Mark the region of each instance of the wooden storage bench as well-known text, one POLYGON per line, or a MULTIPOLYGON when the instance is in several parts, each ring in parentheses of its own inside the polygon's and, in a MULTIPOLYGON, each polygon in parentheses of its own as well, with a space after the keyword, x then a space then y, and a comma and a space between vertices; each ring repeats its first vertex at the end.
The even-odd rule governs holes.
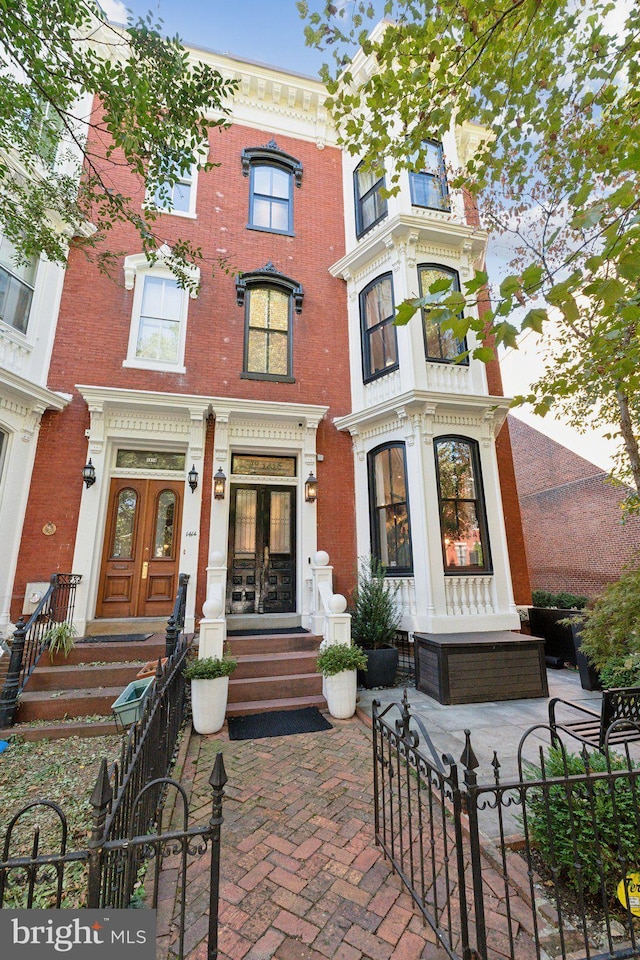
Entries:
POLYGON ((485 633, 434 634, 414 633, 417 689, 444 704, 457 704, 543 697, 548 696, 544 646, 543 639, 506 631, 494 631, 485 633))

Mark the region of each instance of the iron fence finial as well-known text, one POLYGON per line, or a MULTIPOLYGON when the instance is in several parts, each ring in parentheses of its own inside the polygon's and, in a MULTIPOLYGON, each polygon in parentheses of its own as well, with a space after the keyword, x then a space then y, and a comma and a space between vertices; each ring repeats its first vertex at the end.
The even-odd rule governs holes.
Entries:
POLYGON ((224 765, 223 756, 220 751, 216 756, 216 757, 213 769, 209 779, 209 783, 214 791, 222 791, 228 779, 224 765))

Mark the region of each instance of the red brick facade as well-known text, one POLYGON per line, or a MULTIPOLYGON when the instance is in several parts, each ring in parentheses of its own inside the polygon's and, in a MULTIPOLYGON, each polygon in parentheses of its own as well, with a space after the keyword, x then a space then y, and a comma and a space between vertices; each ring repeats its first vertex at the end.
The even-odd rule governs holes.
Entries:
POLYGON ((513 416, 508 421, 513 445, 514 461, 532 588, 557 592, 562 591, 593 596, 618 577, 623 567, 640 551, 640 519, 634 517, 623 524, 620 502, 625 492, 607 482, 607 473, 513 416))

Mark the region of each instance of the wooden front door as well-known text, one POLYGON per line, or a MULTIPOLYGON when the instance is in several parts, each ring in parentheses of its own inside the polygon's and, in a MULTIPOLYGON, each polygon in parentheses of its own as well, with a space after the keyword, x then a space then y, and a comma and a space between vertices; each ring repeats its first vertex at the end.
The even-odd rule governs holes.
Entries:
POLYGON ((232 487, 229 539, 230 566, 227 589, 227 612, 231 614, 272 613, 284 613, 295 612, 295 489, 291 487, 265 486, 238 486, 232 487))
POLYGON ((111 480, 111 486, 96 617, 113 618, 146 617, 168 617, 172 611, 178 583, 181 508, 184 482, 175 481, 127 478, 111 480))

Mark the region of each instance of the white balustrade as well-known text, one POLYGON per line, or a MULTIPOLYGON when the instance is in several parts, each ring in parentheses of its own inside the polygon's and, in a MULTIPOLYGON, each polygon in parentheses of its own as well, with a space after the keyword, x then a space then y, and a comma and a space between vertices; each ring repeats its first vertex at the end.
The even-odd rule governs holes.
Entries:
POLYGON ((398 395, 401 391, 400 374, 399 369, 391 373, 381 376, 374 380, 364 385, 364 403, 365 407, 369 407, 381 402, 390 397, 398 395))
POLYGON ((351 645, 351 615, 346 613, 347 601, 343 595, 334 593, 332 579, 333 567, 329 565, 329 555, 324 551, 319 551, 315 554, 312 569, 312 597, 311 620, 314 634, 323 636, 323 642, 329 645, 341 643, 351 645))
POLYGON ((495 612, 492 585, 494 579, 490 576, 472 576, 456 577, 445 577, 445 587, 447 614, 448 616, 491 614, 495 612))
POLYGON ((31 346, 18 340, 16 335, 12 335, 10 328, 4 327, 0 322, 0 367, 13 373, 19 375, 23 375, 26 370, 27 363, 29 359, 31 351, 31 346))
POLYGON ((451 363, 426 363, 427 390, 466 394, 473 392, 473 387, 470 369, 468 365, 451 363))
POLYGON ((387 576, 386 581, 394 593, 396 605, 404 616, 411 616, 416 615, 417 611, 416 603, 415 578, 399 577, 395 578, 387 576))

